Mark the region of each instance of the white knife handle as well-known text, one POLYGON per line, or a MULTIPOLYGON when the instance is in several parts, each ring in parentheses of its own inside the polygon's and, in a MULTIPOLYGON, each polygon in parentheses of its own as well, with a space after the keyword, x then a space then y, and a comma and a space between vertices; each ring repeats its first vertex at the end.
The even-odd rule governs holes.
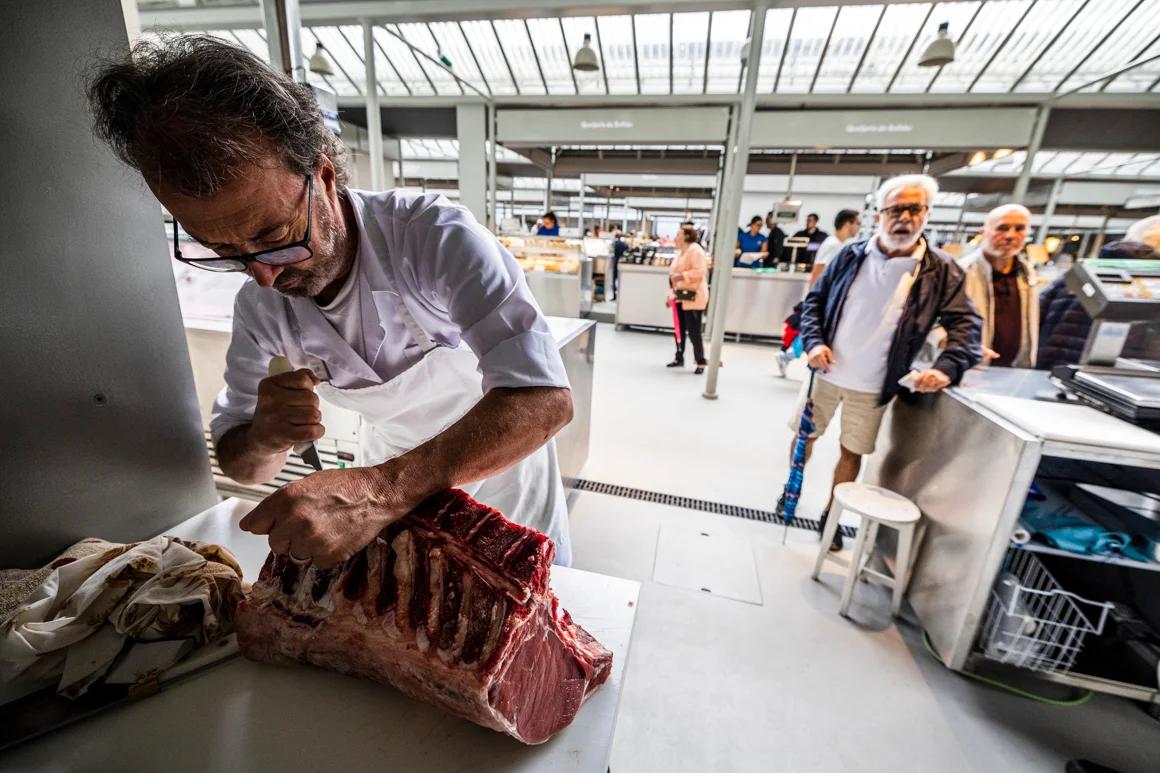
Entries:
MULTIPOLYGON (((275 356, 270 361, 268 368, 268 376, 274 376, 293 371, 294 369, 289 359, 284 356, 275 356)), ((308 450, 314 445, 311 441, 297 444, 293 447, 293 451, 300 456, 304 452, 308 450)))

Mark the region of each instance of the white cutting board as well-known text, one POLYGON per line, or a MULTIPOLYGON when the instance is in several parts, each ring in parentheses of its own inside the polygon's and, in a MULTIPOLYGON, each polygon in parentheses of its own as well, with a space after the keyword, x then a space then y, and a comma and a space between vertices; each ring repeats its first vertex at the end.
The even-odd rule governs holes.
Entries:
POLYGON ((1123 449, 1160 454, 1160 436, 1130 423, 1086 406, 985 394, 975 396, 975 403, 988 409, 1021 428, 1045 440, 1115 449, 1123 449))

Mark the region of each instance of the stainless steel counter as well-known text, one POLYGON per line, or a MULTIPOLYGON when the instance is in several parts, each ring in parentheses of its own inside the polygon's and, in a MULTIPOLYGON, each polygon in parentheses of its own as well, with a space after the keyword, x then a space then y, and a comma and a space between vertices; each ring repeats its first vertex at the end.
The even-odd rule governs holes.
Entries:
MULTIPOLYGON (((809 274, 784 272, 772 273, 758 273, 748 269, 733 269, 729 301, 725 319, 726 333, 781 338, 784 320, 805 294, 809 274)), ((620 288, 617 298, 616 325, 672 329, 672 313, 663 303, 669 288, 668 267, 621 263, 618 268, 620 288)))
MULTIPOLYGON (((1140 468, 1147 476, 1160 469, 1160 438, 1119 420, 1081 407, 1038 399, 1055 393, 1044 371, 992 368, 969 371, 962 385, 937 395, 905 396, 891 402, 876 452, 868 462, 866 480, 910 497, 922 510, 928 530, 913 572, 908 597, 919 619, 949 668, 973 671, 985 661, 977 646, 993 584, 1002 566, 1031 485, 1042 463, 1069 460, 1121 468, 1140 468)), ((1042 674, 1051 680, 1160 703, 1155 686, 1133 685, 1070 673, 1042 674)))
POLYGON ((582 303, 582 284, 580 274, 543 271, 526 271, 525 275, 529 288, 545 315, 580 318, 582 303))
POLYGON ((595 321, 589 320, 549 317, 548 321, 558 345, 572 389, 573 409, 573 420, 556 435, 560 469, 565 485, 579 477, 588 457, 590 441, 594 368, 594 354, 597 328, 595 321))

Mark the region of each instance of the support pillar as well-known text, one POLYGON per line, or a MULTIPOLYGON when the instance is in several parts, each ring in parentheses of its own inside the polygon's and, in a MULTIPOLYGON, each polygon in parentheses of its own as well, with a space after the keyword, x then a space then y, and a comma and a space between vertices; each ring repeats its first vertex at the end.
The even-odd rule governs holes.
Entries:
POLYGON ((486 108, 480 104, 461 104, 456 107, 457 137, 459 146, 458 177, 460 203, 465 207, 482 223, 488 221, 487 190, 489 177, 486 135, 486 108))
POLYGON ((369 160, 372 190, 381 191, 386 185, 383 156, 383 142, 377 77, 376 48, 373 33, 373 26, 370 21, 363 19, 366 105, 369 160))
POLYGON ((1048 234, 1050 221, 1054 213, 1059 195, 1064 179, 1061 175, 1053 181, 1045 207, 1043 218, 1037 234, 1036 243, 1043 244, 1048 234))
POLYGON ((301 18, 298 0, 261 0, 261 7, 269 51, 270 63, 273 68, 287 74, 298 83, 306 83, 306 76, 301 47, 301 18))
POLYGON ((740 106, 734 108, 730 143, 726 148, 726 163, 722 189, 719 193, 721 199, 713 242, 713 292, 720 294, 715 304, 704 394, 705 399, 716 399, 720 359, 724 336, 724 321, 727 308, 740 201, 749 158, 751 128, 755 106, 757 78, 760 67, 767 2, 758 2, 751 16, 747 47, 745 88, 740 106))
POLYGON ((1011 202, 1022 204, 1025 199, 1029 185, 1035 156, 1040 149, 1045 130, 1049 119, 1051 108, 1050 104, 1043 104, 1038 108, 1034 125, 1027 149, 1024 163, 1014 189, 1011 202))

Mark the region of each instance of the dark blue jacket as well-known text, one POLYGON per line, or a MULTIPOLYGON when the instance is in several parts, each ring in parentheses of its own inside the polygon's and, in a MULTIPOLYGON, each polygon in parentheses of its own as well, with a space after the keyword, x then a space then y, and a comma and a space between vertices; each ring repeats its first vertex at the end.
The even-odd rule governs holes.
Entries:
MULTIPOLYGON (((982 321, 965 292, 965 275, 948 254, 934 248, 928 242, 918 274, 909 292, 887 360, 887 372, 880 396, 880 404, 884 404, 900 391, 898 380, 908 373, 930 330, 940 323, 947 332, 946 346, 933 366, 957 383, 965 372, 981 361, 982 321)), ((826 267, 803 303, 801 331, 804 351, 808 352, 819 344, 832 345, 849 290, 866 257, 868 241, 863 240, 845 246, 826 267)))

